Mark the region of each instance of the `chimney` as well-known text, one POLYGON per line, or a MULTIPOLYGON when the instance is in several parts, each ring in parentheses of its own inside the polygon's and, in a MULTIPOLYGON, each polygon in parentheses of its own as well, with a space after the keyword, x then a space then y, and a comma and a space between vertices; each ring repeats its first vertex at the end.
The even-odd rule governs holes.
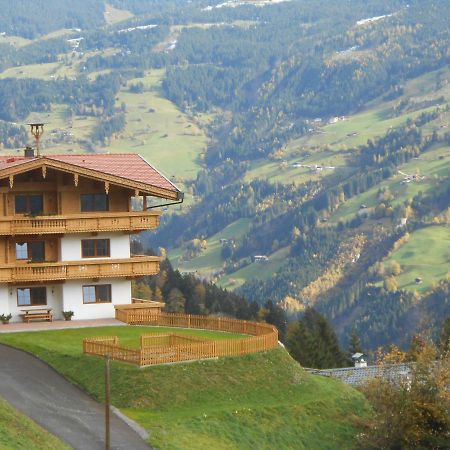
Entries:
POLYGON ((35 157, 34 149, 30 146, 26 146, 24 150, 24 157, 28 158, 32 158, 35 157))

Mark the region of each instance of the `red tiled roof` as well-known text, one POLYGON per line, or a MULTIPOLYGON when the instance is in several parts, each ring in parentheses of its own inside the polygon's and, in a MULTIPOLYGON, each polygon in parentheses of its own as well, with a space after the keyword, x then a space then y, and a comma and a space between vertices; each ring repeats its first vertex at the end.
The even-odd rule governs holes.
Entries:
POLYGON ((12 156, 0 156, 0 170, 10 167, 11 167, 19 165, 25 161, 30 159, 28 158, 12 156))
POLYGON ((145 183, 157 187, 170 190, 177 190, 177 188, 166 178, 138 154, 128 153, 114 154, 87 154, 65 155, 45 155, 46 158, 55 160, 116 176, 130 180, 145 183))
MULTIPOLYGON (((179 192, 176 186, 139 155, 132 153, 116 153, 114 154, 83 154, 55 155, 49 154, 42 157, 44 159, 57 161, 115 176, 123 178, 127 180, 143 183, 159 188, 175 192, 179 192)), ((14 156, 0 156, 0 170, 19 165, 39 158, 29 158, 14 156)))

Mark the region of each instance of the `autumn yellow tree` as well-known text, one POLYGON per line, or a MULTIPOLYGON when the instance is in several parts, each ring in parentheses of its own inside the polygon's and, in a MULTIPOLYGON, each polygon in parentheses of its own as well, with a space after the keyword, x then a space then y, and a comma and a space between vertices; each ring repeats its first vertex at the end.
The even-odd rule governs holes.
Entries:
POLYGON ((383 357, 380 366, 385 366, 394 362, 398 363, 408 361, 412 356, 413 361, 408 363, 408 370, 403 370, 403 376, 381 377, 374 379, 365 385, 362 390, 374 408, 374 416, 367 425, 367 430, 358 437, 358 449, 448 449, 450 441, 450 354, 446 352, 440 354, 435 345, 425 340, 416 339, 415 344, 410 352, 404 353, 395 348, 383 357))

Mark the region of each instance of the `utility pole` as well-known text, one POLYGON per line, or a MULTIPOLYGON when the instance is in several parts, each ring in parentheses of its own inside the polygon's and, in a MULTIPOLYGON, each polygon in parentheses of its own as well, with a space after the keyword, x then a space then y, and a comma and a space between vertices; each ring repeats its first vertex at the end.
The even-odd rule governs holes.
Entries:
POLYGON ((104 370, 105 380, 105 450, 110 450, 110 391, 110 359, 108 354, 105 354, 105 366, 104 370))

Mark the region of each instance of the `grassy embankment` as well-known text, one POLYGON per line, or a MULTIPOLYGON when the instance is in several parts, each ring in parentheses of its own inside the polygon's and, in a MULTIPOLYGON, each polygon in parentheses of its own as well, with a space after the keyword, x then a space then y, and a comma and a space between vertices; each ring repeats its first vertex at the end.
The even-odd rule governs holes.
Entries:
MULTIPOLYGON (((360 421, 370 413, 369 405, 361 394, 347 386, 333 380, 307 374, 282 348, 265 353, 208 361, 153 367, 143 369, 117 362, 112 362, 112 403, 150 431, 150 444, 160 449, 244 449, 248 448, 345 449, 354 448, 354 437, 359 430, 360 421)), ((82 355, 82 337, 96 335, 119 335, 122 343, 128 345, 136 342, 139 334, 152 328, 140 327, 105 328, 6 334, 0 335, 0 341, 29 351, 46 361, 70 380, 75 382, 97 399, 103 400, 102 372, 103 364, 102 359, 82 355)), ((228 333, 207 333, 211 336, 229 337, 228 333)), ((204 335, 201 330, 177 330, 204 335)), ((157 332, 161 329, 153 328, 157 332)))
POLYGON ((4 400, 0 398, 0 450, 65 450, 71 448, 43 429, 29 418, 21 414, 4 400))

